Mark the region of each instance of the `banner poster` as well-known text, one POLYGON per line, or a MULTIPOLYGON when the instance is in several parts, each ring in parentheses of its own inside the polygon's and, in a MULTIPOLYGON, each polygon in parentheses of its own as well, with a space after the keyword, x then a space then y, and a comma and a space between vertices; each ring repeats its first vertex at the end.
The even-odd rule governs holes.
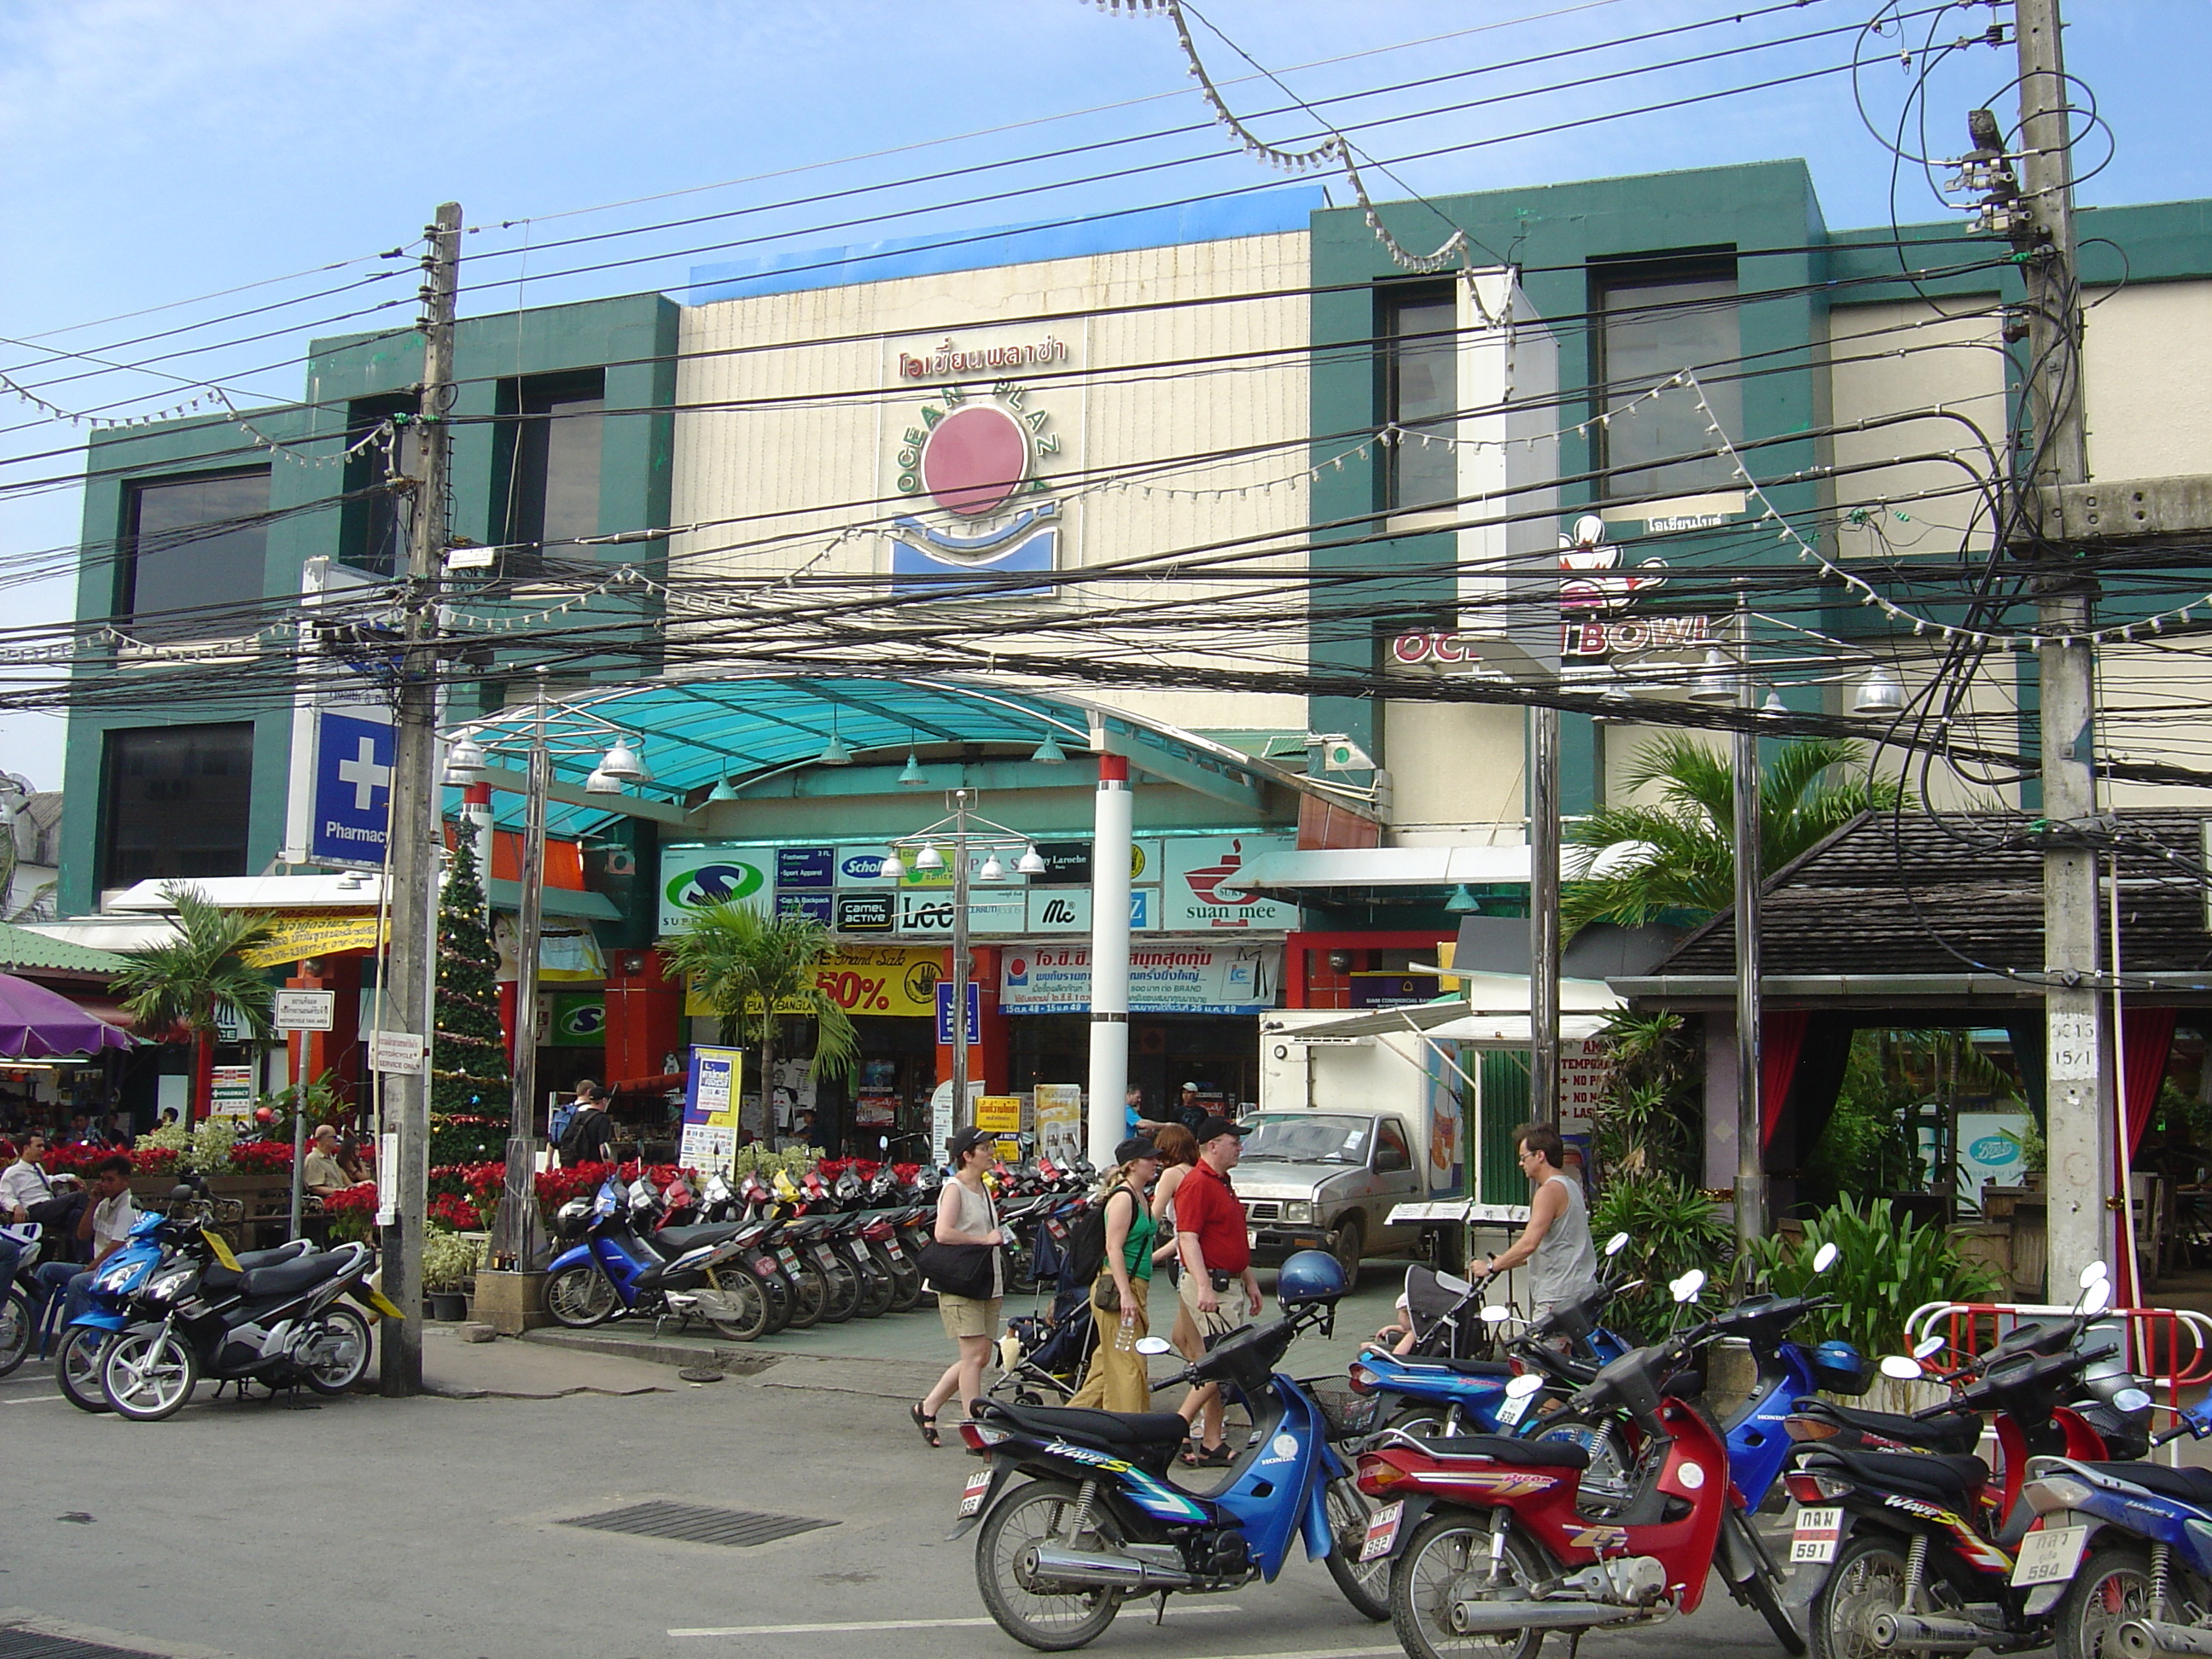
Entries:
POLYGON ((737 1100, 744 1050, 734 1048, 695 1046, 690 1054, 678 1163, 704 1173, 729 1173, 738 1140, 737 1100))
POLYGON ((1039 1156, 1063 1164, 1084 1156, 1085 1133, 1083 1086, 1071 1084, 1037 1084, 1033 1089, 1033 1110, 1039 1156))

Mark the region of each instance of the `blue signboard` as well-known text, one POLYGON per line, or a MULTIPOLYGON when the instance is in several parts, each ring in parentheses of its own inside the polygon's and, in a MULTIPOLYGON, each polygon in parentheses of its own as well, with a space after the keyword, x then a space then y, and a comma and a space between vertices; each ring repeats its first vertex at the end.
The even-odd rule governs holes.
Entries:
POLYGON ((384 862, 395 751, 394 727, 386 720, 323 710, 318 717, 309 832, 306 848, 310 862, 380 868, 384 862))
MULTIPOLYGON (((934 988, 935 994, 937 1038, 939 1047, 952 1046, 952 986, 950 981, 939 981, 934 988)), ((967 1045, 972 1048, 981 1044, 980 1004, 980 985, 971 981, 966 987, 965 1031, 967 1045)))
POLYGON ((821 846, 817 848, 781 848, 776 852, 776 884, 779 889, 827 890, 835 887, 836 848, 821 846))
POLYGON ((784 916, 798 916, 827 927, 834 925, 834 895, 828 892, 779 892, 776 898, 777 915, 784 916))

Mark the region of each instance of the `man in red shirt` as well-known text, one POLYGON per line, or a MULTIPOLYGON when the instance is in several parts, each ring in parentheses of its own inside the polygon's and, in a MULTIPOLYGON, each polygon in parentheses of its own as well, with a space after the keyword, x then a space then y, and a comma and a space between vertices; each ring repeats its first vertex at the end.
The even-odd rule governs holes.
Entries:
MULTIPOLYGON (((1209 1340, 1237 1328, 1240 1320, 1223 1299, 1232 1284, 1241 1281, 1250 1318, 1259 1316, 1264 1302, 1252 1267, 1245 1215, 1227 1177, 1241 1156, 1241 1127, 1224 1119, 1210 1116, 1197 1127, 1200 1158, 1175 1194, 1176 1242, 1182 1266, 1180 1296, 1202 1339, 1209 1340)), ((1223 1440, 1223 1406, 1218 1384, 1194 1388, 1178 1409, 1186 1419, 1201 1420, 1200 1449, 1185 1453, 1185 1461, 1195 1467, 1226 1467, 1234 1458, 1223 1440)))

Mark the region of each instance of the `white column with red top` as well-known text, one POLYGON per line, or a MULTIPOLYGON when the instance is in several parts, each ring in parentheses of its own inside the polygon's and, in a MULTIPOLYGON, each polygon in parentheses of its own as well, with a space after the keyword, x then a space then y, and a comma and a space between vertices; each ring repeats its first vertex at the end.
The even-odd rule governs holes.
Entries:
POLYGON ((1133 806, 1127 757, 1100 754, 1091 864, 1093 890, 1090 970, 1091 1042, 1089 1072, 1088 1137, 1090 1162, 1101 1171, 1112 1166, 1115 1149, 1125 1137, 1125 1096, 1127 1090, 1131 881, 1133 806))

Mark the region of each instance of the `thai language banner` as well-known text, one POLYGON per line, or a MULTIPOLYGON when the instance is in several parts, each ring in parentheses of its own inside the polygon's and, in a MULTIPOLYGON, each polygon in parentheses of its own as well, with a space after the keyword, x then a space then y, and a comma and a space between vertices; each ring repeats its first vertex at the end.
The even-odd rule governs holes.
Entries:
MULTIPOLYGON (((1280 975, 1279 946, 1173 945, 1139 945, 1131 949, 1129 1006, 1134 1012, 1200 1012, 1255 1015, 1273 1006, 1280 975)), ((1000 1006, 1007 1013, 1088 1012, 1091 996, 1090 951, 1088 946, 1009 947, 1002 957, 1000 1006)))

